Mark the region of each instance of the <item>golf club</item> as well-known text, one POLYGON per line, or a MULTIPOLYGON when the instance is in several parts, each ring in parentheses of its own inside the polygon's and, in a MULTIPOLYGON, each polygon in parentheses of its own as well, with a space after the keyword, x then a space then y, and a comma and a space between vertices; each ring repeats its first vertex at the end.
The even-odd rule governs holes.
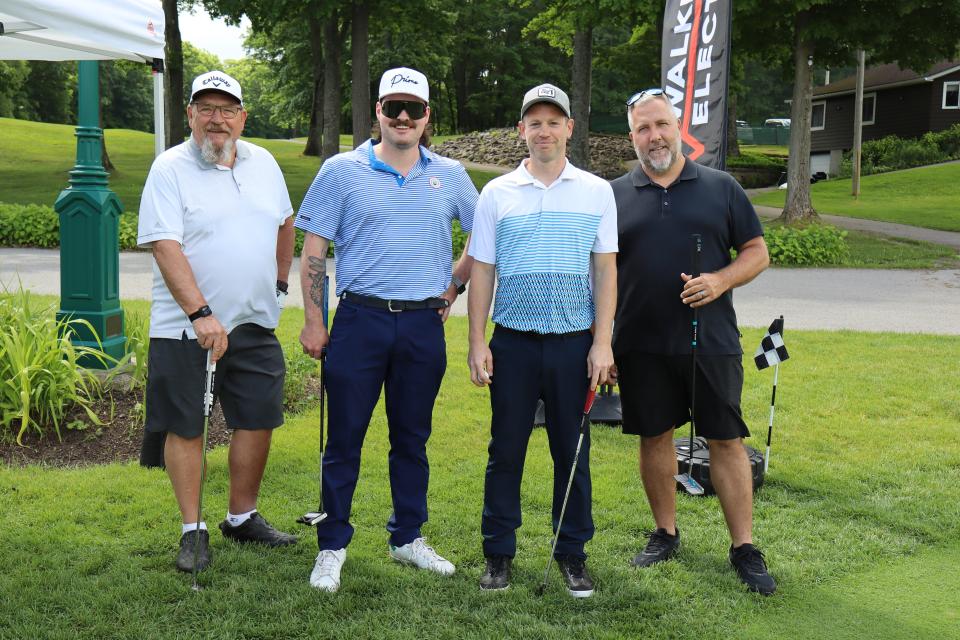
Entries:
POLYGON ((299 523, 308 526, 315 526, 328 517, 323 508, 323 463, 325 432, 325 360, 326 352, 325 348, 321 354, 320 365, 320 431, 319 454, 319 506, 317 511, 307 512, 296 521, 299 523))
MULTIPOLYGON (((705 489, 692 477, 693 461, 693 443, 695 428, 695 409, 698 333, 698 307, 693 307, 692 312, 692 338, 690 412, 690 436, 689 440, 687 472, 675 475, 675 479, 690 495, 704 495, 705 489)), ((702 239, 700 234, 692 234, 691 238, 693 242, 693 269, 692 278, 700 277, 700 259, 702 248, 702 239)))
POLYGON ((198 592, 201 588, 198 581, 199 523, 203 521, 203 501, 206 464, 206 450, 208 434, 209 419, 213 402, 213 389, 216 364, 212 359, 212 351, 208 350, 206 356, 205 388, 203 400, 203 414, 204 418, 202 436, 200 485, 198 497, 197 524, 195 529, 193 567, 193 580, 192 589, 198 592))
MULTIPOLYGON (((325 431, 325 369, 326 347, 321 351, 320 364, 320 418, 319 463, 319 477, 318 481, 319 489, 318 510, 308 512, 297 519, 297 523, 309 526, 315 526, 328 517, 323 506, 323 466, 325 431)), ((329 329, 329 307, 328 302, 329 276, 325 276, 322 297, 322 306, 321 310, 324 327, 329 329)))
POLYGON ((536 593, 539 597, 547 589, 549 574, 558 540, 560 531, 572 485, 584 437, 589 420, 589 415, 596 396, 596 387, 591 387, 587 392, 585 404, 581 420, 578 440, 560 514, 547 562, 543 582, 538 588, 536 593))

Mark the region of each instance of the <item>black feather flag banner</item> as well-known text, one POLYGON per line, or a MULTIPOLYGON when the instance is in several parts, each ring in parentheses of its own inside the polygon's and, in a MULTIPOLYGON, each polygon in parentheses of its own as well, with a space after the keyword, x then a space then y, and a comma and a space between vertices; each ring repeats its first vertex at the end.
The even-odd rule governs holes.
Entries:
POLYGON ((761 342, 755 354, 754 359, 756 365, 759 370, 764 369, 772 365, 776 365, 789 358, 788 352, 782 337, 783 329, 783 318, 781 317, 772 322, 761 342))

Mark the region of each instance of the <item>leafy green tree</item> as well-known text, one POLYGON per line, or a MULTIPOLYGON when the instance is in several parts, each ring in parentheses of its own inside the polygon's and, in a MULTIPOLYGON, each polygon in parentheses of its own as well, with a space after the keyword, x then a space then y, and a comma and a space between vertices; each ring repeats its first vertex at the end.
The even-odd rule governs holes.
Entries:
POLYGON ((102 124, 104 128, 120 128, 153 132, 153 91, 151 71, 148 65, 125 60, 105 61, 100 63, 100 103, 102 124))
POLYGON ((238 80, 243 89, 244 105, 248 114, 243 135, 252 137, 273 138, 283 137, 285 133, 284 127, 273 121, 271 103, 273 94, 272 71, 267 63, 252 57, 248 57, 238 60, 228 61, 224 70, 238 80))
POLYGON ((26 61, 0 61, 0 117, 24 118, 23 111, 25 104, 25 96, 23 92, 23 86, 29 74, 30 68, 26 61))

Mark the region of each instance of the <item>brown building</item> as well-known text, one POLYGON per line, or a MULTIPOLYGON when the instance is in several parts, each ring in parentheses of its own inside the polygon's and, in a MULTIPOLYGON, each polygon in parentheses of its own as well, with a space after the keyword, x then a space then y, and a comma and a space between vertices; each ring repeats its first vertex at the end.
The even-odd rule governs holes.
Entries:
MULTIPOLYGON (((864 93, 862 139, 866 141, 894 135, 904 138, 918 138, 928 131, 940 131, 960 122, 960 59, 936 63, 922 74, 909 69, 900 69, 895 63, 867 68, 864 75, 864 93)), ((824 171, 835 174, 843 151, 851 150, 853 143, 854 109, 856 77, 852 76, 814 89, 812 99, 811 138, 812 171, 824 171)))

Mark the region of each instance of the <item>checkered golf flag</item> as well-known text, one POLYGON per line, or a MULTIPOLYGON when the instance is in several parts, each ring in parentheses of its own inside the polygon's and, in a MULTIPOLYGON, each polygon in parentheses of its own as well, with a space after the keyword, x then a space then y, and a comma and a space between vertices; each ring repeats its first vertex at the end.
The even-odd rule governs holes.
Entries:
POLYGON ((773 321, 764 337, 754 356, 754 360, 758 370, 761 370, 786 360, 789 356, 782 337, 783 325, 783 318, 781 317, 773 321))

